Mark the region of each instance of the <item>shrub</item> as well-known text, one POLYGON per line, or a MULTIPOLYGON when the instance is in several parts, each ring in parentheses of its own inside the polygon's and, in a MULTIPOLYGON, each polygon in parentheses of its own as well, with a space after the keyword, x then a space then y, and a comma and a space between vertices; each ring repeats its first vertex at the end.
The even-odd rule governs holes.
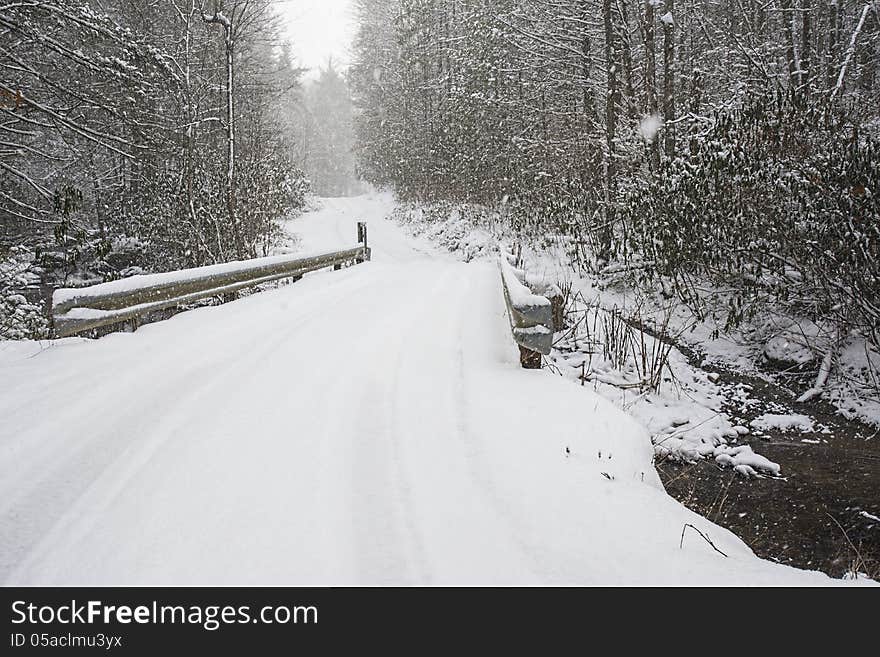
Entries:
POLYGON ((824 107, 810 107, 798 96, 760 96, 733 112, 718 116, 713 129, 702 138, 691 141, 689 156, 666 163, 656 176, 629 193, 623 212, 626 227, 617 243, 618 255, 626 260, 638 252, 648 264, 639 272, 649 279, 666 276, 682 300, 702 315, 709 295, 723 291, 728 303, 727 329, 772 307, 818 320, 831 319, 840 325, 861 330, 876 346, 880 338, 880 144, 824 107), (700 288, 699 281, 710 281, 712 289, 700 288))

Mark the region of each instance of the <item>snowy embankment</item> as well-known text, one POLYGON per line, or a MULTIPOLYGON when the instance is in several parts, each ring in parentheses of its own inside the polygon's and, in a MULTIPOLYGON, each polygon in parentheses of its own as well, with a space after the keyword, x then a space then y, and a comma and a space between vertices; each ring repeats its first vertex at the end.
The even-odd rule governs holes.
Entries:
POLYGON ((652 464, 653 450, 645 430, 599 395, 545 372, 521 370, 509 331, 497 267, 490 262, 461 263, 382 220, 390 208, 384 197, 326 201, 325 208, 290 224, 310 250, 348 242, 357 220, 369 220, 374 262, 343 271, 315 273, 296 283, 221 306, 194 310, 128 334, 114 334, 96 341, 70 339, 40 343, 0 342, 0 581, 12 584, 832 584, 835 579, 758 560, 737 537, 683 507, 664 492, 652 464))
MULTIPOLYGON (((738 424, 723 410, 731 395, 717 385, 717 377, 690 365, 686 357, 677 349, 633 325, 628 318, 626 301, 616 294, 600 291, 590 279, 576 279, 564 253, 560 249, 524 247, 528 281, 536 288, 551 288, 561 295, 560 284, 568 289, 566 328, 555 336, 554 347, 546 362, 549 370, 589 388, 635 418, 650 434, 657 458, 692 462, 702 459, 713 459, 719 466, 732 468, 744 476, 780 476, 781 466, 756 453, 748 446, 737 444, 738 439, 752 429, 738 424)), ((445 247, 467 261, 488 256, 503 246, 510 246, 512 237, 475 224, 483 216, 465 217, 456 209, 427 220, 423 209, 397 210, 395 218, 409 224, 410 229, 445 247)))

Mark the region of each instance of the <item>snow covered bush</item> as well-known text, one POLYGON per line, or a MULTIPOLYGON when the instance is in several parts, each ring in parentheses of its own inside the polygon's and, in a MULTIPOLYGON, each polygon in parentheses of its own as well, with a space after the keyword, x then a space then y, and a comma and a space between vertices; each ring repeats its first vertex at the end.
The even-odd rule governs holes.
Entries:
POLYGON ((9 339, 40 339, 48 336, 48 323, 39 306, 30 302, 22 295, 0 291, 0 340, 9 339))
POLYGON ((845 331, 858 331, 877 346, 880 340, 880 143, 825 107, 807 106, 799 95, 756 97, 738 110, 717 116, 714 128, 703 138, 692 140, 689 155, 667 163, 656 176, 630 194, 625 205, 625 238, 618 247, 623 259, 638 254, 649 265, 638 270, 641 276, 650 280, 660 278, 700 316, 721 298, 727 305, 727 329, 762 313, 775 312, 829 322, 845 331))
POLYGON ((48 324, 39 305, 29 300, 22 292, 39 284, 39 276, 34 266, 33 253, 22 247, 16 245, 7 254, 0 256, 0 340, 9 339, 37 339, 46 337, 48 333, 48 324))
POLYGON ((497 235, 493 235, 502 225, 499 213, 478 205, 437 202, 432 204, 401 203, 396 207, 392 216, 395 221, 409 226, 413 231, 442 245, 450 251, 460 254, 467 263, 477 257, 488 255, 497 251, 497 235))

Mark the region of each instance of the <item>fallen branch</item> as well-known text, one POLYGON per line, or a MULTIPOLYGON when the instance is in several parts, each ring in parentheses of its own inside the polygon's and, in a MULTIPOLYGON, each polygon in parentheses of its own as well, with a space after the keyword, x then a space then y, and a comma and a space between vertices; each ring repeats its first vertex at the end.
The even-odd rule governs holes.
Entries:
POLYGON ((835 86, 830 98, 833 100, 841 90, 843 86, 846 73, 855 52, 857 40, 863 28, 867 16, 874 2, 870 2, 865 5, 862 11, 860 19, 851 37, 850 43, 835 86))
POLYGON ((838 330, 834 340, 827 350, 822 362, 813 387, 808 390, 795 400, 799 403, 805 403, 821 395, 824 391, 825 386, 833 364, 834 358, 839 348, 840 340, 840 331, 838 330))
POLYGON ((680 544, 680 548, 683 548, 683 541, 686 529, 689 527, 698 533, 713 549, 724 557, 728 557, 728 555, 719 549, 711 540, 711 539, 699 529, 693 525, 689 523, 685 523, 683 527, 681 537, 680 544))

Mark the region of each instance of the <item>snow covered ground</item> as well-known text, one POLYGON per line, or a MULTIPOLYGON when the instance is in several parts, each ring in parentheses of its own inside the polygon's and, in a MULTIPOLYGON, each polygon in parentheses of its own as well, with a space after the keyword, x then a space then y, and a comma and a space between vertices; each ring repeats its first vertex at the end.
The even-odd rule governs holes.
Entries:
POLYGON ((74 338, 42 343, 0 342, 0 582, 12 584, 724 584, 839 584, 821 573, 800 571, 757 559, 739 539, 667 497, 651 464, 653 449, 644 429, 593 391, 547 372, 521 370, 507 322, 497 267, 487 259, 464 264, 388 222, 389 198, 325 199, 323 208, 289 224, 306 250, 351 244, 357 220, 368 220, 373 262, 336 272, 316 272, 295 283, 224 305, 193 310, 166 321, 93 341, 74 338))

